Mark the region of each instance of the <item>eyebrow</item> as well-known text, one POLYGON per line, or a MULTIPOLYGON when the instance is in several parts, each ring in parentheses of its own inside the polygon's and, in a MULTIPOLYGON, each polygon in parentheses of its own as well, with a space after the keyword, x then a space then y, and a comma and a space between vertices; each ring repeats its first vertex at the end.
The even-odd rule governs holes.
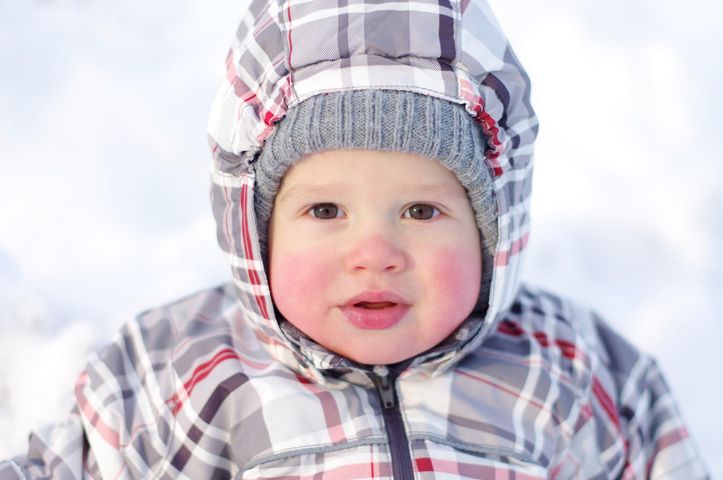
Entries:
POLYGON ((310 196, 315 197, 326 197, 339 195, 341 193, 348 190, 348 186, 343 183, 329 183, 325 184, 302 184, 296 185, 282 192, 278 197, 280 201, 299 198, 305 198, 310 196))
POLYGON ((454 185, 447 183, 435 182, 437 183, 427 183, 411 185, 404 187, 413 193, 432 194, 439 194, 450 197, 457 198, 467 198, 468 196, 465 188, 459 189, 454 185))

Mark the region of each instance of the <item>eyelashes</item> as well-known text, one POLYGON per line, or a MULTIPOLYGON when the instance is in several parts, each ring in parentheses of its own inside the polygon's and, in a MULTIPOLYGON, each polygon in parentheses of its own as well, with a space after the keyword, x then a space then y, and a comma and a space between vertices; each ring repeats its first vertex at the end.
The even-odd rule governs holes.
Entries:
POLYGON ((412 205, 406 209, 404 214, 404 218, 410 218, 418 220, 429 220, 437 216, 441 213, 437 208, 432 205, 422 203, 418 203, 412 205))
MULTIPOLYGON (((430 220, 441 214, 441 211, 435 206, 425 203, 415 203, 406 208, 401 218, 419 220, 430 220)), ((319 220, 330 220, 344 216, 342 209, 337 204, 326 202, 312 205, 305 213, 319 220)))
POLYGON ((327 220, 337 218, 340 216, 341 210, 336 204, 330 203, 320 203, 312 206, 307 212, 309 214, 318 219, 327 220))

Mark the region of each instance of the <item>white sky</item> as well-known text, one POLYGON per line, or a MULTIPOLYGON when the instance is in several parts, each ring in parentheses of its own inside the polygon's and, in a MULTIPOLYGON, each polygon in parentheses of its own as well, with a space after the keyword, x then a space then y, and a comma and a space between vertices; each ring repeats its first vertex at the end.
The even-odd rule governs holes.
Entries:
MULTIPOLYGON (((86 350, 108 339, 118 324, 136 312, 230 278, 216 244, 207 191, 210 160, 205 135, 207 114, 241 8, 240 1, 214 0, 98 2, 90 0, 0 1, 0 204, 0 432, 0 458, 19 451, 30 427, 63 414, 86 350)), ((542 125, 536 155, 532 234, 525 278, 594 307, 630 340, 659 359, 712 471, 722 477, 723 412, 719 407, 723 393, 723 253, 723 190, 721 179, 723 108, 723 62, 717 60, 723 44, 723 7, 713 0, 696 1, 695 10, 673 1, 609 2, 490 0, 533 82, 533 101, 542 125)))

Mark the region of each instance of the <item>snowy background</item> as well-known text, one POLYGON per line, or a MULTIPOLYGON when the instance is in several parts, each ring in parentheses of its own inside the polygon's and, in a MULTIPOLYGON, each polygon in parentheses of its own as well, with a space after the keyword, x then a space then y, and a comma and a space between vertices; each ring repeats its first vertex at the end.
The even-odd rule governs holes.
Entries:
MULTIPOLYGON (((227 46, 246 2, 226 0, 175 0, 104 2, 97 0, 0 0, 0 459, 22 451, 28 429, 61 416, 68 409, 73 382, 87 352, 108 339, 121 322, 141 310, 228 279, 229 273, 216 245, 208 198, 209 155, 205 135, 207 115, 217 82, 221 81, 227 46)), ((723 348, 723 163, 723 90, 723 8, 716 0, 700 0, 687 7, 670 0, 623 2, 490 0, 533 80, 533 100, 541 122, 534 190, 533 228, 525 278, 594 307, 639 347, 657 356, 675 392, 693 435, 716 477, 723 478, 723 348)))

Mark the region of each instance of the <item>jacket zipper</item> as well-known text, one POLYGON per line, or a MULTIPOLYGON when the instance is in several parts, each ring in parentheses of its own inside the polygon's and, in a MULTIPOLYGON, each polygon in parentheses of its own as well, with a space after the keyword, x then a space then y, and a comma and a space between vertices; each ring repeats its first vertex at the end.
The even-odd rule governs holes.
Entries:
POLYGON ((373 372, 373 379, 382 404, 384 423, 389 443, 393 476, 394 480, 404 480, 415 478, 408 440, 396 395, 395 383, 401 369, 390 372, 386 366, 375 366, 373 372))

